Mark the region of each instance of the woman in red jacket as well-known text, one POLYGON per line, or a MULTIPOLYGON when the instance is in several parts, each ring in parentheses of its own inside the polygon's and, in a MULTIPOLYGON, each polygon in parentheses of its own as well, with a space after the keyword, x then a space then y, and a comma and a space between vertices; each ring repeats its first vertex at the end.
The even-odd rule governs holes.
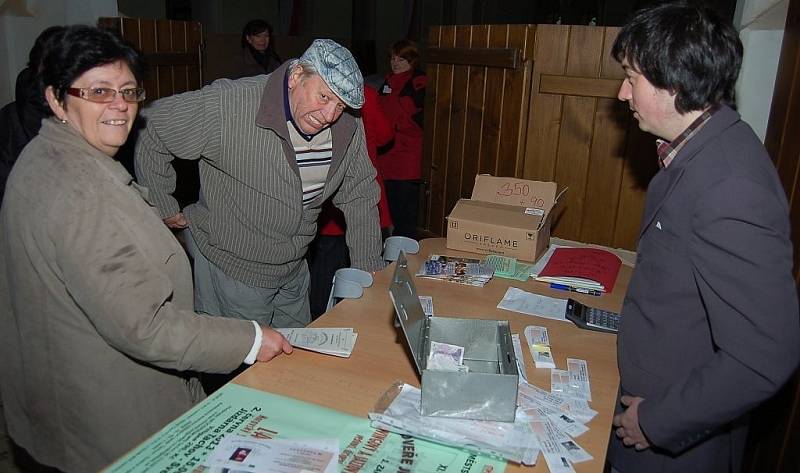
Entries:
MULTIPOLYGON (((325 312, 335 270, 350 266, 349 254, 345 239, 345 224, 344 215, 328 201, 324 206, 318 221, 318 235, 312 245, 309 255, 310 286, 309 292, 311 315, 315 319, 325 312)), ((386 232, 392 225, 383 179, 377 165, 378 147, 390 142, 393 136, 391 123, 379 107, 376 89, 365 84, 364 88, 365 102, 361 110, 368 154, 377 171, 376 180, 380 187, 381 194, 378 206, 381 228, 386 232)))
POLYGON ((391 121, 395 132, 394 144, 379 150, 378 167, 384 178, 388 202, 394 226, 394 235, 401 235, 416 239, 416 230, 420 187, 423 134, 423 106, 427 76, 417 69, 419 61, 419 54, 416 44, 409 40, 402 40, 393 44, 390 50, 391 73, 386 76, 385 81, 379 90, 379 102, 382 108, 391 121))

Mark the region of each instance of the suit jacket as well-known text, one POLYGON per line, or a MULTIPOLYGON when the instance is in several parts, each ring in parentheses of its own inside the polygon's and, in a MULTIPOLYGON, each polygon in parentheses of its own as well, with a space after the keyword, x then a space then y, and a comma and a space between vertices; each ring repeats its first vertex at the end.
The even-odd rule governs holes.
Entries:
POLYGON ((649 184, 638 250, 637 263, 622 310, 623 319, 618 338, 618 355, 622 393, 645 398, 639 407, 639 424, 654 447, 641 452, 626 447, 612 434, 608 460, 621 472, 723 472, 739 470, 747 428, 747 413, 778 390, 799 365, 800 335, 797 294, 792 275, 792 249, 786 197, 773 165, 760 141, 734 110, 724 106, 685 145, 668 168, 660 171, 649 184))
POLYGON ((67 125, 45 119, 40 134, 24 149, 9 178, 0 219, 0 388, 9 435, 39 461, 66 471, 97 471, 163 427, 204 397, 198 381, 186 374, 186 370, 228 372, 239 366, 253 344, 255 333, 251 322, 193 313, 193 288, 189 262, 178 242, 131 183, 132 178, 120 164, 95 149, 67 125))

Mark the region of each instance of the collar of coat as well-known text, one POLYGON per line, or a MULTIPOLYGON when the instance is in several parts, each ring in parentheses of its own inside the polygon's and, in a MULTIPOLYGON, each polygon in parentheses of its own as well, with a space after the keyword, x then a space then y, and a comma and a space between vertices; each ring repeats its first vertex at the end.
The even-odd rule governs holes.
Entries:
MULTIPOLYGON (((288 93, 288 89, 285 85, 284 81, 290 61, 287 61, 272 73, 268 78, 262 94, 261 101, 256 116, 256 123, 259 127, 271 129, 282 139, 282 144, 286 157, 293 169, 299 174, 291 141, 283 105, 284 95, 288 93)), ((332 176, 340 164, 357 128, 357 119, 348 108, 331 126, 332 142, 332 158, 328 176, 332 176)))

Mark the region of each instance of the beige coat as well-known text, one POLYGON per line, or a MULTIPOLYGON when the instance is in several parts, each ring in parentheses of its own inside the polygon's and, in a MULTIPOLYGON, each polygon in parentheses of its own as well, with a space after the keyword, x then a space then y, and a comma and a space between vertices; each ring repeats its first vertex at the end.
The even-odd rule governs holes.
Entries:
POLYGON ((68 126, 46 119, 39 136, 26 147, 9 178, 0 218, 0 388, 10 436, 41 462, 68 471, 96 471, 138 444, 203 398, 201 387, 186 371, 227 372, 239 366, 254 342, 254 330, 251 322, 194 314, 190 265, 180 245, 131 183, 131 177, 120 164, 96 150, 68 126))

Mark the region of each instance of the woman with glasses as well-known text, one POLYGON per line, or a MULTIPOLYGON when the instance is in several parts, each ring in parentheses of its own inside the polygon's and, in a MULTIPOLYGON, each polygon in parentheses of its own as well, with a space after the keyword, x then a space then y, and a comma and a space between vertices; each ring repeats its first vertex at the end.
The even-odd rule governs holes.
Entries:
POLYGON ((42 84, 52 117, 44 119, 39 135, 24 149, 9 177, 0 218, 0 391, 10 437, 39 463, 66 471, 97 471, 160 429, 205 396, 192 371, 230 372, 243 362, 266 361, 291 348, 281 334, 248 321, 199 315, 194 312, 190 265, 179 243, 145 200, 147 191, 133 183, 127 171, 113 157, 128 137, 145 93, 141 86, 143 71, 140 55, 110 32, 87 26, 71 26, 49 46, 42 63, 42 84))

